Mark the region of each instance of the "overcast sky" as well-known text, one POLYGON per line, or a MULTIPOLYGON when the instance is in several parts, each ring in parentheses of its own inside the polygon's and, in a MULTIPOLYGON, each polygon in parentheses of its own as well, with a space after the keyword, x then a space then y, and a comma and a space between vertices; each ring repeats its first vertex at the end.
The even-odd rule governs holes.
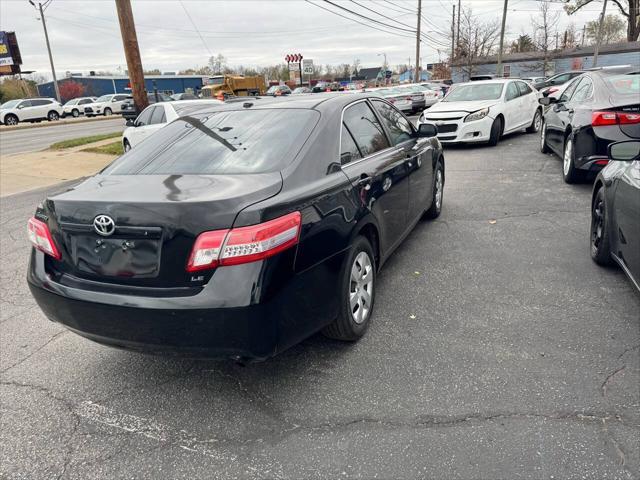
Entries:
MULTIPOLYGON (((205 65, 210 54, 223 54, 230 65, 263 66, 280 62, 286 53, 299 53, 319 64, 353 63, 354 58, 360 59, 362 66, 379 66, 384 52, 391 66, 415 61, 415 39, 390 34, 372 29, 328 12, 303 0, 213 1, 168 0, 154 1, 133 0, 133 9, 144 68, 171 71, 205 65)), ((67 71, 86 73, 90 70, 114 70, 126 67, 114 0, 52 0, 45 13, 57 72, 62 75, 67 71)), ((27 0, 0 0, 0 30, 16 31, 23 59, 23 70, 34 70, 40 74, 50 76, 43 30, 36 11, 27 0)), ((417 0, 357 0, 361 6, 346 0, 331 0, 340 5, 383 22, 405 28, 394 21, 415 26, 417 0), (395 20, 389 20, 363 8, 369 8, 395 20)), ((423 14, 431 24, 424 26, 432 39, 447 43, 442 34, 451 29, 451 6, 455 0, 423 0, 423 14)), ((531 17, 537 14, 537 0, 510 0, 507 27, 507 41, 531 30, 531 17)), ((579 30, 585 22, 597 18, 601 3, 596 2, 570 18, 563 12, 561 3, 551 7, 560 17, 559 29, 563 28, 572 20, 579 30)), ((489 20, 501 16, 503 0, 462 0, 463 6, 471 6, 478 19, 489 20)), ((446 58, 447 47, 428 42, 422 45, 422 62, 438 61, 440 48, 442 58, 446 58)), ((350 16, 345 12, 320 0, 311 0, 316 4, 350 16)))

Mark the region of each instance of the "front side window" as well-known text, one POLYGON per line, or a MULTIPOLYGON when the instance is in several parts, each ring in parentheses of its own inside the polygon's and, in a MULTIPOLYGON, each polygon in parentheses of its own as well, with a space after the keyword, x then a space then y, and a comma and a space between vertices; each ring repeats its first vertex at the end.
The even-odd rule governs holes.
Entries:
POLYGON ((153 106, 155 107, 149 107, 147 108, 142 112, 141 113, 136 120, 136 126, 143 126, 148 125, 150 124, 153 113, 157 107, 153 106))
POLYGON ((292 162, 296 155, 315 127, 320 117, 317 111, 306 109, 267 108, 258 110, 238 110, 202 113, 180 117, 163 127, 163 135, 155 135, 126 153, 104 170, 104 175, 215 175, 278 172, 292 162))
POLYGON ((532 92, 532 91, 531 87, 524 82, 516 82, 520 93, 520 95, 526 95, 532 92))
POLYGON ((413 137, 413 131, 411 126, 404 116, 393 107, 384 102, 374 100, 372 102, 382 121, 385 125, 389 133, 393 145, 397 145, 406 141, 413 137))
POLYGON ((152 115, 151 116, 150 124, 158 124, 165 123, 166 119, 165 110, 163 106, 157 106, 153 111, 152 115))
POLYGON ((509 101, 514 99, 518 97, 520 94, 519 90, 515 82, 512 82, 507 85, 506 98, 506 100, 509 101))
POLYGON ((32 105, 32 101, 28 100, 24 100, 26 101, 22 101, 18 106, 18 108, 22 108, 31 107, 32 105))
POLYGON ((579 79, 575 79, 570 83, 564 91, 559 100, 559 102, 565 102, 569 100, 572 96, 576 88, 579 81, 579 79))
POLYGON ((75 105, 79 103, 79 101, 78 99, 74 99, 65 103, 65 106, 71 106, 75 105))
POLYGON ((340 158, 341 164, 343 166, 358 159, 363 158, 350 132, 343 123, 341 133, 340 158))
POLYGON ((102 95, 104 96, 100 96, 96 101, 97 102, 106 102, 110 101, 113 96, 114 95, 102 95))
POLYGON ((363 156, 367 156, 379 151, 390 147, 388 140, 381 125, 373 112, 366 102, 359 102, 345 109, 344 116, 344 122, 346 126, 351 133, 359 149, 363 156))

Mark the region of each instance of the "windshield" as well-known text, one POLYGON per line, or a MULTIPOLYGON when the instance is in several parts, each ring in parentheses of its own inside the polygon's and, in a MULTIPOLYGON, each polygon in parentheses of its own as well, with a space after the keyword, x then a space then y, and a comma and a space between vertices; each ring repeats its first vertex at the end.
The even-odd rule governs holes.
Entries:
POLYGON ((104 96, 100 96, 96 101, 96 103, 101 102, 105 102, 110 101, 113 95, 102 95, 104 96))
POLYGON ((65 103, 65 107, 66 106, 76 105, 79 100, 80 99, 74 99, 65 103))
POLYGON ((635 95, 636 97, 640 96, 640 74, 636 73, 629 74, 606 76, 604 77, 605 81, 615 93, 623 95, 635 95))
POLYGON ((5 109, 9 109, 14 107, 22 100, 10 100, 12 101, 8 101, 0 105, 0 108, 5 109))
POLYGON ((205 175, 259 173, 279 171, 291 161, 311 132, 319 118, 319 113, 313 110, 291 109, 267 109, 259 110, 226 111, 181 117, 163 128, 161 136, 154 136, 152 141, 145 141, 119 158, 104 171, 104 175, 205 175))
POLYGON ((448 95, 441 101, 445 102, 470 101, 492 100, 501 98, 504 84, 500 83, 492 83, 490 84, 474 84, 460 85, 452 88, 448 95))
POLYGON ((222 77, 210 77, 208 83, 210 85, 220 85, 224 83, 224 77, 220 76, 222 77))

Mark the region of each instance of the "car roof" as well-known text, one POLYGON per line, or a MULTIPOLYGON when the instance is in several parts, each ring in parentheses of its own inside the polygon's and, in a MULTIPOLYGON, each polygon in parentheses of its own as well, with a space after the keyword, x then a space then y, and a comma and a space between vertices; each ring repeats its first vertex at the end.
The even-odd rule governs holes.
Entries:
POLYGON ((523 80, 519 78, 493 78, 495 79, 479 80, 466 82, 455 84, 456 85, 472 85, 493 84, 503 84, 509 82, 507 81, 523 80))

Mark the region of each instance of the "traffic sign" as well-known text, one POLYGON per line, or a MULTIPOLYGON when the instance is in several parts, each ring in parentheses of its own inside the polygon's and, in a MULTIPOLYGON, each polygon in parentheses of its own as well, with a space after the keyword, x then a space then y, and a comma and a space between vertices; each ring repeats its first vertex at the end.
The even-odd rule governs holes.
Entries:
POLYGON ((305 59, 302 61, 303 73, 303 74, 308 75, 312 75, 313 73, 313 60, 311 59, 305 59))

